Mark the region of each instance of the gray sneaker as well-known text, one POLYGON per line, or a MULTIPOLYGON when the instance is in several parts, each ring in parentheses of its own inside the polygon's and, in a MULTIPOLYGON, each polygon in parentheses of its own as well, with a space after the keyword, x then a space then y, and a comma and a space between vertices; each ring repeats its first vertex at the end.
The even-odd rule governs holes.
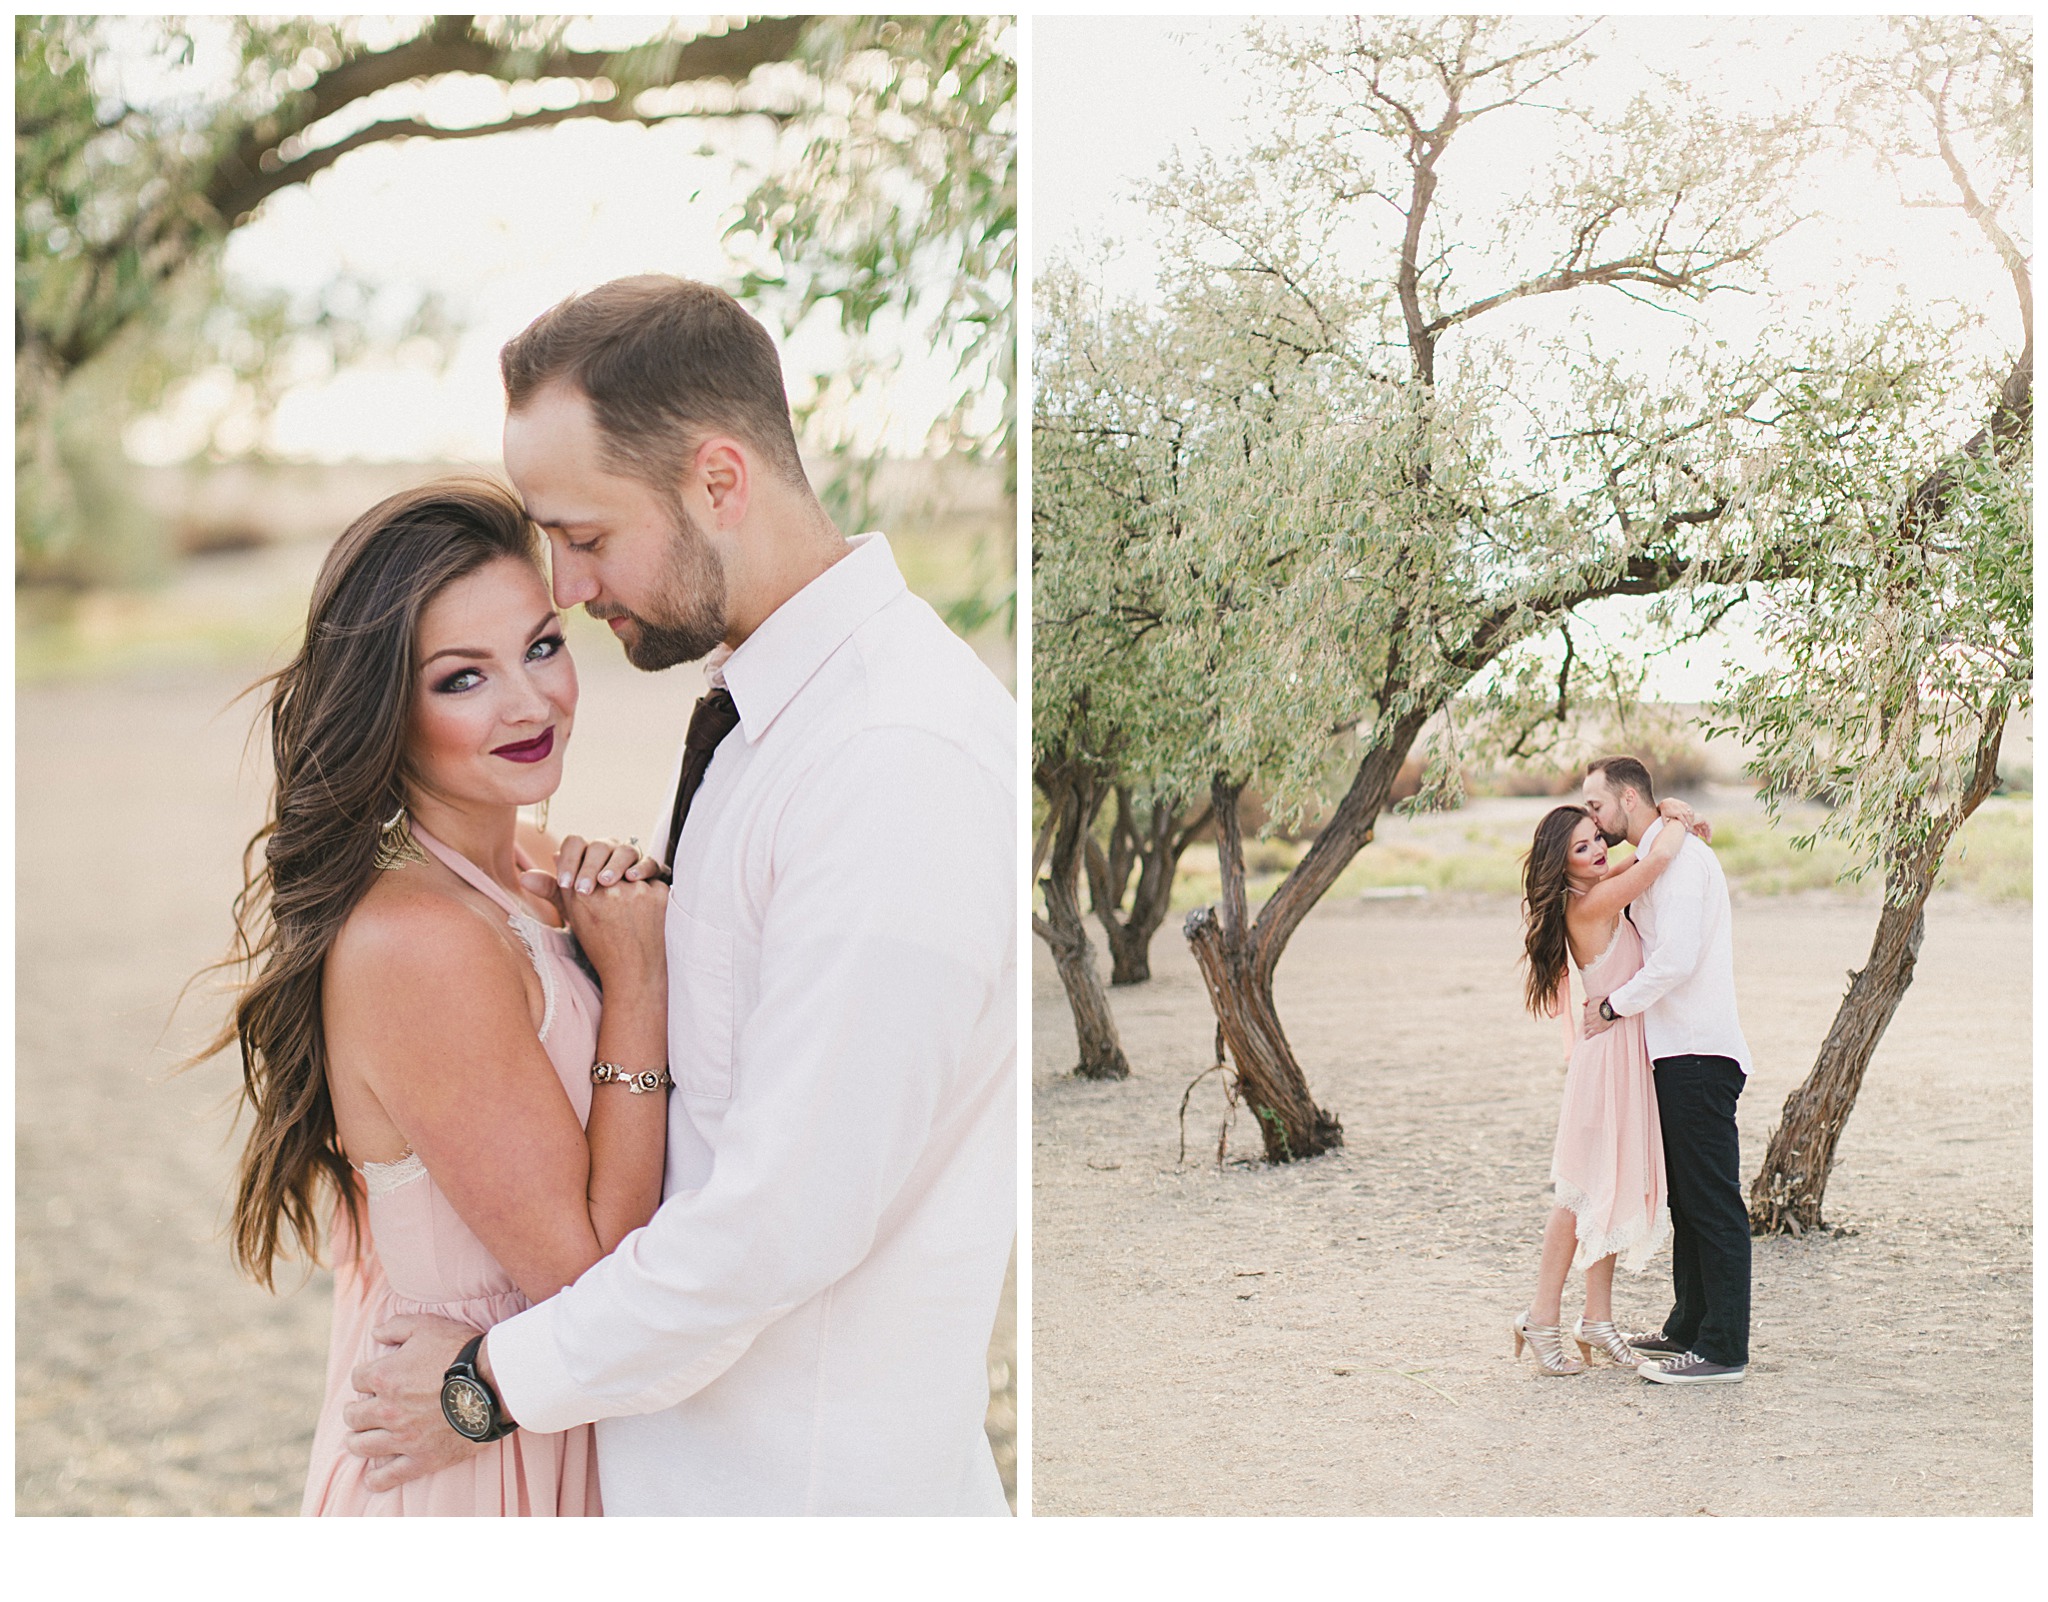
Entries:
POLYGON ((1657 1357, 1685 1355, 1686 1348, 1683 1344, 1665 1336, 1661 1328, 1640 1334, 1633 1333, 1625 1334, 1623 1338, 1629 1346, 1638 1352, 1657 1357))
POLYGON ((1666 1361, 1645 1363, 1636 1371, 1643 1380, 1661 1384, 1725 1384, 1742 1382, 1746 1376, 1746 1366, 1732 1366, 1713 1363, 1688 1350, 1680 1356, 1666 1361))

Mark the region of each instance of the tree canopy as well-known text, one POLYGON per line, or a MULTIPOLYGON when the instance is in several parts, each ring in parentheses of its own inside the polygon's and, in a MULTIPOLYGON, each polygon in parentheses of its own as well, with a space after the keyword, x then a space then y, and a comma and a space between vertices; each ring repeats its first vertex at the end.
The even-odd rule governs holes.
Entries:
MULTIPOLYGON (((748 266, 739 291, 793 326, 826 304, 852 345, 796 407, 800 426, 831 404, 896 383, 910 345, 929 345, 953 356, 953 405, 932 427, 931 447, 999 464, 1010 496, 1016 489, 1017 60, 1014 17, 981 15, 832 20, 813 27, 800 53, 811 71, 804 113, 788 130, 789 152, 751 194, 729 237, 748 266)), ((999 613, 1015 632, 1015 536, 990 541, 977 562, 984 582, 946 608, 949 623, 969 634, 999 613)), ((875 456, 845 437, 821 438, 811 440, 835 455, 826 504, 846 527, 872 526, 875 456)))
MULTIPOLYGON (((223 244, 273 196, 369 146, 400 140, 468 140, 586 120, 649 124, 747 117, 781 128, 781 153, 740 222, 741 290, 799 313, 830 301, 848 329, 867 329, 883 307, 930 313, 959 361, 959 404, 941 446, 1001 456, 1008 452, 1008 402, 982 398, 1014 387, 1014 45, 1002 18, 755 18, 731 27, 657 18, 627 25, 567 17, 316 19, 54 17, 17 18, 17 554, 31 563, 60 550, 80 520, 74 500, 82 449, 61 436, 106 430, 108 414, 147 404, 173 378, 216 361, 255 374, 294 333, 361 341, 360 307, 341 286, 312 309, 252 294, 221 273, 223 244), (459 114, 431 91, 449 82, 465 86, 459 114)), ((427 304, 397 336, 447 326, 448 308, 427 304)), ((870 351, 863 361, 879 380, 886 360, 870 351)))
POLYGON ((1015 294, 1017 209, 1016 66, 1013 19, 1003 16, 846 19, 810 33, 802 55, 814 68, 810 113, 796 130, 799 148, 751 196, 733 232, 758 240, 774 254, 746 273, 742 293, 780 303, 792 324, 820 303, 830 303, 843 330, 864 335, 884 312, 907 318, 927 312, 956 355, 958 373, 978 375, 941 426, 952 445, 1006 460, 1014 483, 1015 294), (1000 399, 992 415, 976 417, 978 399, 992 389, 1000 399))

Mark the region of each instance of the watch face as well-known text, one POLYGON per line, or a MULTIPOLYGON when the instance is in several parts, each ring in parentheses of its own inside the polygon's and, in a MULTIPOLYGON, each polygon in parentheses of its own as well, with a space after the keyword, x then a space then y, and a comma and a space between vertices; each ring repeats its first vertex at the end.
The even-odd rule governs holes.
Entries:
POLYGON ((459 1377, 445 1381, 442 1392, 443 1413, 458 1432, 473 1440, 481 1440, 489 1433, 492 1423, 491 1399, 483 1387, 475 1381, 459 1377))

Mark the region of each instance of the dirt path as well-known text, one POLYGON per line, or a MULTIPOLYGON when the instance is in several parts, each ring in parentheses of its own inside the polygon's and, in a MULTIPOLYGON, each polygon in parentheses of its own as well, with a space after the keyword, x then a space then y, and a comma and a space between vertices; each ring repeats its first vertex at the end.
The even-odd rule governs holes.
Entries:
MULTIPOLYGON (((1827 1195, 1840 1236, 1757 1242, 1752 1372, 1746 1385, 1700 1391, 1651 1387, 1616 1369, 1543 1381, 1510 1359, 1506 1325, 1532 1289, 1562 1068, 1557 1033, 1516 1012, 1514 906, 1504 897, 1326 906, 1301 928, 1280 971, 1279 1007, 1321 1100, 1344 1120, 1346 1148, 1298 1168, 1214 1164, 1222 1101, 1213 1078, 1194 1093, 1186 1165, 1176 1166, 1176 1112, 1185 1084, 1211 1060, 1213 1023, 1183 942, 1162 930, 1151 985, 1114 994, 1133 1079, 1111 1086, 1074 1080, 1072 1026, 1041 946, 1034 973, 1034 1510, 1048 1514, 2022 1514, 2032 1510, 2031 921, 2028 911, 1944 897, 1932 909, 1918 976, 1873 1064, 1827 1195)), ((1739 1106, 1746 1177, 1787 1093, 1804 1074, 1874 921, 1874 905, 1825 896, 1737 902, 1738 987, 1757 1070, 1739 1106)), ((1669 1303, 1668 1251, 1641 1277, 1619 1276, 1617 1308, 1655 1323, 1669 1303)), ((1240 1121, 1230 1154, 1255 1155, 1258 1137, 1240 1121)))
MULTIPOLYGON (((217 1001, 191 1001, 165 1035, 172 999, 185 978, 224 949, 241 848, 261 816, 261 788, 235 779, 249 713, 219 711, 255 669, 239 672, 192 669, 26 688, 17 695, 16 1512, 23 1514, 224 1514, 296 1512, 324 1369, 330 1282, 325 1275, 275 1298, 236 1278, 217 1233, 232 1161, 223 1102, 239 1073, 225 1058, 179 1078, 167 1071, 218 1015, 217 1001)), ((689 670, 652 678, 625 667, 608 639, 578 637, 584 692, 575 759, 553 815, 586 831, 646 835, 697 680, 689 670)), ((1015 1274, 989 1359, 995 1385, 989 1424, 1007 1483, 1015 1484, 1015 1274)))

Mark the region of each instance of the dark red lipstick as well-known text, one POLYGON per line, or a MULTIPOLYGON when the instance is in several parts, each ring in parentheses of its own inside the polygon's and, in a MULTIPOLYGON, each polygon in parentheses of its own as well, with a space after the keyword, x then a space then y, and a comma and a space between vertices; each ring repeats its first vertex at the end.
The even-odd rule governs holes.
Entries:
POLYGON ((493 754, 515 762, 532 763, 545 759, 552 752, 555 732, 552 726, 534 739, 494 748, 493 754))

